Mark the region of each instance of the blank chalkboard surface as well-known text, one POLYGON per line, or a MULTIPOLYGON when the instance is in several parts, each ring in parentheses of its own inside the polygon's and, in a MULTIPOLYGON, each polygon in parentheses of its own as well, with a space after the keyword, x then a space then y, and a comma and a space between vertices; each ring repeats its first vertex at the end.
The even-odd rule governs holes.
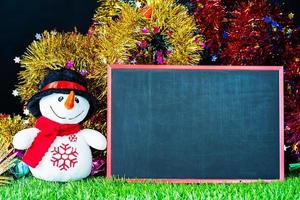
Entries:
POLYGON ((148 66, 114 65, 109 68, 108 93, 108 164, 107 175, 117 177, 139 180, 149 179, 172 182, 233 181, 250 181, 259 179, 270 180, 283 180, 283 88, 283 75, 281 67, 254 67, 214 66, 148 66))

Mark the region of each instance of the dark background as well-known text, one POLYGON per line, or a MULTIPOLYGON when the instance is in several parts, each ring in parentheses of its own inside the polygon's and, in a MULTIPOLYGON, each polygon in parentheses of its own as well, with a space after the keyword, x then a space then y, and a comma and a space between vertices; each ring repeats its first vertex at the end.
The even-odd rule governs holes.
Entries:
MULTIPOLYGON (((98 5, 97 0, 32 0, 28 1, 16 0, 0 0, 0 22, 1 26, 0 37, 0 72, 1 76, 0 81, 0 95, 1 99, 0 104, 0 113, 21 113, 21 106, 18 98, 11 95, 12 91, 17 83, 17 74, 20 69, 19 64, 15 64, 13 60, 15 56, 21 56, 24 52, 26 48, 35 38, 35 33, 41 33, 45 30, 50 30, 54 29, 65 32, 72 31, 76 27, 80 33, 86 33, 92 22, 92 19, 94 12, 98 5)), ((290 0, 286 1, 280 0, 272 0, 273 2, 280 3, 285 2, 286 9, 295 13, 295 19, 298 26, 300 25, 300 18, 298 14, 300 9, 300 2, 296 0, 290 0)))
POLYGON ((17 74, 20 69, 19 64, 14 63, 14 58, 23 54, 27 47, 35 38, 35 33, 41 33, 45 30, 50 30, 55 29, 60 32, 64 32, 73 31, 75 26, 79 32, 86 33, 92 22, 92 18, 98 5, 97 0, 31 0, 27 1, 19 0, 0 0, 0 18, 1 22, 0 41, 0 76, 0 95, 1 99, 0 104, 0 113, 20 113, 22 108, 19 99, 15 97, 11 94, 17 83, 17 74))

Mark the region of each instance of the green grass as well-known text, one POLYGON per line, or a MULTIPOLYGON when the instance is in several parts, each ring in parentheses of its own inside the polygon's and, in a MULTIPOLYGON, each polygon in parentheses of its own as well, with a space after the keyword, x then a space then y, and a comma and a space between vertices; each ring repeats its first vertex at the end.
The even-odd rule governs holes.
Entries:
POLYGON ((252 200, 273 199, 292 199, 290 200, 300 199, 300 177, 293 176, 295 177, 289 177, 283 182, 264 183, 262 182, 253 183, 225 184, 178 184, 156 183, 128 183, 123 180, 116 180, 94 177, 79 181, 64 183, 56 183, 39 180, 32 177, 21 178, 9 185, 0 186, 0 199, 6 200, 13 199, 13 200, 18 199, 22 200, 27 199, 37 199, 41 200, 54 199, 132 199, 217 199, 248 199, 252 200))

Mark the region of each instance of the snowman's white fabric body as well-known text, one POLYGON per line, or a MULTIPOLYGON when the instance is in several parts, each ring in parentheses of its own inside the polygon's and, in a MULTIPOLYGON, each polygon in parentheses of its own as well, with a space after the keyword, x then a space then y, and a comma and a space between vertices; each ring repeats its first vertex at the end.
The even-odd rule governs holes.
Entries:
MULTIPOLYGON (((33 176, 44 180, 53 181, 65 181, 76 180, 84 178, 90 174, 92 165, 92 156, 90 146, 99 150, 104 150, 106 147, 106 140, 104 136, 97 131, 90 129, 84 129, 71 135, 63 136, 57 136, 52 144, 39 163, 35 168, 30 167, 33 176)), ((42 98, 39 103, 41 113, 44 117, 61 124, 78 124, 85 118, 89 110, 90 106, 89 102, 84 98, 75 94, 72 90, 69 94, 54 93, 42 98), (74 101, 72 106, 68 105, 65 103, 74 101)), ((29 128, 21 131, 16 134, 13 140, 13 144, 16 149, 28 149, 31 145, 37 135, 41 131, 36 128, 29 128)))

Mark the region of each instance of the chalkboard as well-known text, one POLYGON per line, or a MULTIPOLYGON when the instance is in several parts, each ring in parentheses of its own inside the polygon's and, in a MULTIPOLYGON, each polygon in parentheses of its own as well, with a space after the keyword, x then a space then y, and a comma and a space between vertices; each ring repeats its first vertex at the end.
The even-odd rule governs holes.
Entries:
POLYGON ((269 180, 284 180, 283 157, 283 78, 282 67, 208 66, 149 66, 113 65, 109 67, 108 88, 108 177, 116 177, 137 180, 154 180, 172 182, 226 182, 253 181, 258 179, 269 180))

